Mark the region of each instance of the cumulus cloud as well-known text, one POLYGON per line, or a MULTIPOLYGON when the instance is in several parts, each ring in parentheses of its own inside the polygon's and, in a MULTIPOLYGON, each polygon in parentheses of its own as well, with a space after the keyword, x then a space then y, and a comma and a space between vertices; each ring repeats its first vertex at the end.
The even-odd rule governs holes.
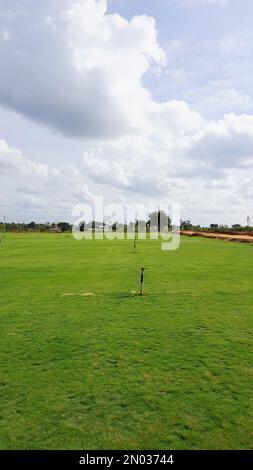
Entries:
MULTIPOLYGON (((18 193, 19 195, 15 203, 17 207, 21 204, 23 206, 38 208, 41 207, 48 208, 58 200, 63 203, 62 197, 64 196, 65 202, 70 207, 77 201, 88 202, 92 202, 94 198, 93 194, 90 192, 81 172, 73 165, 64 165, 59 168, 51 167, 47 165, 33 161, 29 158, 22 154, 20 150, 10 147, 6 141, 0 139, 0 175, 2 178, 1 186, 13 197, 13 193, 18 193)), ((2 200, 1 205, 4 205, 2 200)))
POLYGON ((89 152, 85 152, 83 159, 83 170, 86 175, 95 182, 101 184, 117 188, 124 191, 128 191, 137 194, 161 196, 167 192, 170 186, 168 174, 169 162, 167 154, 156 146, 149 140, 134 138, 130 142, 122 140, 116 144, 110 143, 105 143, 99 148, 94 148, 89 152), (154 161, 157 165, 157 169, 154 173, 154 161))
POLYGON ((176 112, 174 127, 167 125, 167 120, 162 118, 155 136, 125 138, 112 142, 103 142, 85 153, 83 157, 83 167, 85 172, 94 182, 112 186, 141 194, 163 196, 178 186, 179 180, 182 184, 187 180, 200 179, 206 181, 209 187, 227 187, 226 180, 229 176, 229 171, 233 169, 242 169, 253 168, 253 116, 247 115, 237 116, 233 114, 225 115, 223 119, 216 121, 205 121, 196 114, 186 113, 180 119, 181 125, 176 123, 176 112))
MULTIPOLYGON (((0 61, 7 66, 2 69, 0 84, 0 104, 67 136, 80 138, 85 149, 80 165, 68 164, 56 168, 31 160, 20 151, 9 146, 4 140, 0 141, 0 175, 17 175, 20 181, 16 188, 25 205, 42 210, 57 201, 58 207, 62 206, 64 199, 70 206, 76 201, 92 201, 94 197, 90 185, 98 191, 116 189, 118 198, 125 194, 159 197, 163 199, 174 198, 188 207, 207 197, 205 191, 212 190, 222 195, 222 201, 228 204, 224 190, 235 199, 236 178, 232 174, 233 170, 247 171, 253 164, 253 116, 245 114, 238 115, 230 113, 217 120, 206 117, 183 100, 156 101, 144 84, 144 77, 153 66, 165 67, 167 59, 165 53, 158 43, 155 20, 145 15, 136 16, 128 20, 117 14, 108 14, 106 0, 46 0, 37 4, 30 0, 20 0, 24 13, 17 17, 8 10, 9 39, 0 43, 0 61)), ((218 87, 210 98, 208 106, 216 108, 221 103, 238 102, 238 110, 241 105, 250 107, 250 97, 224 85, 221 91, 218 87)), ((231 41, 227 38, 222 47, 227 50, 231 41)), ((176 43, 172 46, 176 51, 182 44, 176 43)), ((213 211, 220 203, 213 202, 213 211)))
POLYGON ((244 198, 248 199, 252 201, 253 197, 253 179, 251 176, 250 178, 246 177, 242 185, 241 183, 239 189, 242 196, 244 198))
POLYGON ((7 206, 8 205, 8 201, 5 195, 0 193, 0 207, 2 207, 2 208, 7 206))
MULTIPOLYGON (((20 175, 25 175, 34 176, 34 175, 46 177, 50 174, 47 165, 36 163, 24 156, 20 150, 11 148, 5 140, 0 140, 0 174, 5 175, 9 173, 12 173, 20 175)), ((58 170, 53 170, 54 173, 58 170)))
POLYGON ((105 0, 63 1, 57 3, 59 9, 55 11, 53 0, 43 3, 29 4, 29 15, 12 23, 14 31, 12 39, 0 48, 0 62, 9 65, 1 70, 0 102, 4 105, 68 135, 86 137, 116 136, 128 130, 142 127, 147 106, 149 106, 149 92, 142 86, 141 79, 149 67, 150 63, 154 62, 161 65, 165 63, 165 55, 157 42, 155 23, 154 19, 144 15, 134 17, 129 21, 116 14, 112 15, 106 14, 107 4, 105 0))
POLYGON ((202 95, 198 100, 198 109, 203 111, 208 110, 209 115, 221 115, 224 113, 228 113, 232 110, 239 113, 242 111, 247 112, 251 110, 253 105, 252 99, 250 95, 244 92, 240 92, 232 87, 217 83, 218 84, 210 84, 210 86, 204 88, 202 95))
POLYGON ((213 166, 221 168, 229 168, 248 167, 253 165, 253 116, 247 115, 236 116, 235 114, 225 115, 224 119, 214 122, 208 122, 199 133, 194 136, 189 143, 190 148, 188 153, 191 157, 199 159, 203 161, 207 161, 213 166))

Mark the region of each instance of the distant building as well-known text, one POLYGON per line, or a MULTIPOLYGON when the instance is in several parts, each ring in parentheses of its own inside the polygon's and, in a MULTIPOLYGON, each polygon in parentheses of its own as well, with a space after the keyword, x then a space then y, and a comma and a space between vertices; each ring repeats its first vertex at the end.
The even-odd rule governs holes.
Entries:
POLYGON ((84 231, 93 232, 100 233, 104 233, 111 232, 111 227, 107 224, 96 223, 98 222, 94 223, 90 223, 86 226, 84 231))
POLYGON ((49 232, 54 233, 60 233, 63 231, 57 226, 59 225, 53 225, 49 228, 49 232))
POLYGON ((192 228, 192 225, 190 221, 188 220, 184 221, 181 221, 181 229, 184 230, 188 230, 192 228))
POLYGON ((218 229, 219 227, 219 225, 217 224, 210 224, 210 228, 214 230, 218 229))
POLYGON ((98 224, 100 225, 96 225, 96 232, 103 232, 101 233, 109 232, 111 231, 109 226, 106 224, 98 224))

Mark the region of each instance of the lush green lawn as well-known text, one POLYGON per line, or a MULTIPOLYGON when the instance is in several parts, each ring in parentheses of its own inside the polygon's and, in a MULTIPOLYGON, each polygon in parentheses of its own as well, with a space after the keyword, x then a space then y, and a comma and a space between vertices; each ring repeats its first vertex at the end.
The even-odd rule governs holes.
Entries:
POLYGON ((143 241, 138 244, 137 254, 133 254, 133 243, 128 241, 74 241, 70 235, 7 235, 0 248, 0 449, 168 449, 237 449, 253 447, 253 370, 253 246, 236 244, 206 239, 184 239, 178 252, 162 252, 158 241, 143 241), (138 289, 139 269, 143 264, 146 268, 146 295, 142 298, 134 295, 130 292, 138 289), (79 295, 86 293, 96 294, 92 296, 79 295))

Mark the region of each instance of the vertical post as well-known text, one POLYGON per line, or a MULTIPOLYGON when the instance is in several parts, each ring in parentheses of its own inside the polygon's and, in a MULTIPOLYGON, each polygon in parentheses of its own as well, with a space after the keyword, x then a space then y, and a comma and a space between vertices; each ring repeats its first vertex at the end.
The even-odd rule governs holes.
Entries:
POLYGON ((137 237, 135 233, 134 247, 134 255, 136 252, 137 238, 137 237))
POLYGON ((141 280, 140 295, 143 296, 144 294, 144 274, 145 268, 141 268, 141 280))
POLYGON ((4 234, 6 231, 6 218, 4 215, 4 234))

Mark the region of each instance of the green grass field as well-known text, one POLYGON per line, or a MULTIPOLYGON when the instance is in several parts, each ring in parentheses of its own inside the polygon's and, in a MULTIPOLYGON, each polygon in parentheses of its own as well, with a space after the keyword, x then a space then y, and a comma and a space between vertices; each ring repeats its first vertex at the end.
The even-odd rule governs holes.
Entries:
POLYGON ((133 241, 74 241, 70 235, 7 234, 0 246, 0 339, 0 449, 248 449, 253 447, 253 336, 253 283, 252 278, 253 246, 198 238, 183 238, 181 248, 175 252, 162 252, 158 241, 143 241, 138 243, 137 254, 133 254, 133 241), (130 292, 139 289, 139 266, 146 266, 144 297, 135 296, 130 292), (89 293, 94 296, 80 295, 89 293))

